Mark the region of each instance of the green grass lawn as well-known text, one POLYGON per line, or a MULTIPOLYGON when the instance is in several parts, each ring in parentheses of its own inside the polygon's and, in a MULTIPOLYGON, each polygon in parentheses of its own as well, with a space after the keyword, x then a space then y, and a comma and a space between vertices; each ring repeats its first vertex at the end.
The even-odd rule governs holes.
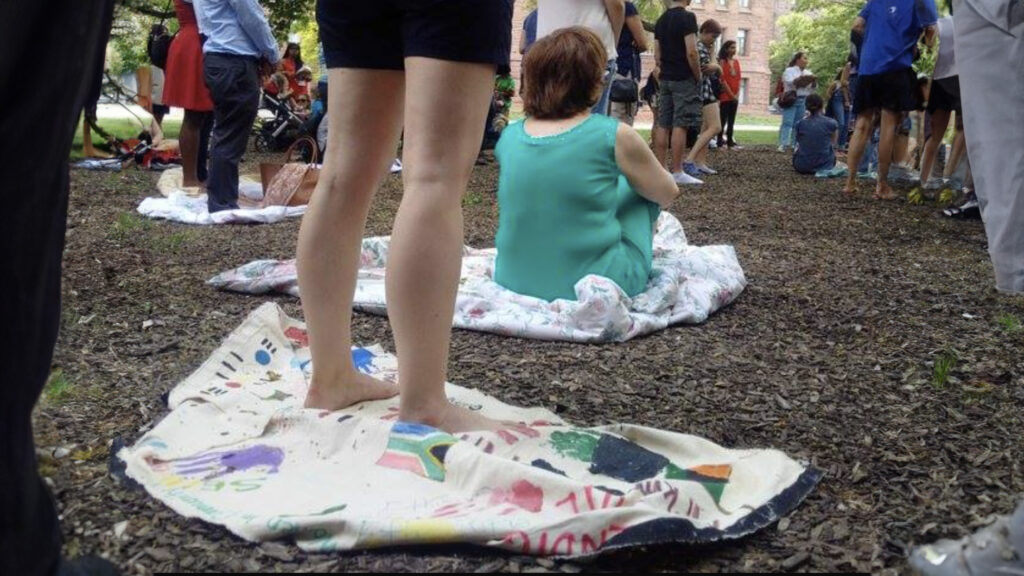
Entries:
POLYGON ((738 114, 736 120, 736 125, 747 125, 770 126, 780 126, 781 122, 781 116, 772 115, 766 116, 757 116, 738 114))
MULTIPOLYGON (((734 134, 735 140, 743 146, 764 145, 777 145, 778 137, 778 133, 774 131, 737 131, 734 134)), ((650 130, 641 129, 637 131, 647 140, 650 141, 650 130)))
MULTIPOLYGON (((135 118, 102 118, 98 121, 100 126, 112 135, 123 139, 136 138, 143 129, 135 118)), ((70 159, 74 161, 82 158, 82 124, 80 120, 75 134, 70 155, 70 159)), ((182 124, 180 120, 168 118, 164 120, 163 125, 164 134, 166 138, 177 138, 182 124)), ((94 146, 100 147, 105 143, 94 134, 93 139, 94 146)), ((148 119, 144 118, 147 122, 146 126, 148 129, 148 119)))

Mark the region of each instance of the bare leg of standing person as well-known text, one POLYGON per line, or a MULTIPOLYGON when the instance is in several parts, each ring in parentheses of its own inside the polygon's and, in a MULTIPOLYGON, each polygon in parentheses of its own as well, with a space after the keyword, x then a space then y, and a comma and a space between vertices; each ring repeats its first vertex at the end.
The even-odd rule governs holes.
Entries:
POLYGON ((896 137, 896 129, 900 121, 901 113, 882 109, 881 114, 881 133, 879 145, 879 167, 874 198, 886 200, 894 199, 895 195, 887 181, 890 167, 892 163, 896 137))
POLYGON ((479 147, 479 135, 493 91, 494 66, 443 61, 426 58, 406 58, 407 93, 417 95, 405 101, 406 126, 403 153, 403 175, 405 190, 392 235, 386 278, 389 317, 394 330, 401 390, 400 416, 403 420, 424 423, 451 432, 502 427, 497 423, 448 402, 444 389, 455 300, 460 274, 463 243, 462 200, 479 147), (451 114, 453 104, 460 114, 451 114))
POLYGON ((941 144, 950 119, 950 111, 938 109, 931 114, 931 136, 925 144, 921 162, 921 166, 920 177, 922 185, 926 185, 931 178, 938 149, 941 144))
POLYGON ((716 137, 721 130, 721 125, 719 103, 716 101, 703 107, 702 122, 702 129, 697 141, 687 157, 685 162, 696 162, 700 164, 706 164, 706 159, 707 149, 711 140, 716 137))
POLYGON ((843 192, 848 195, 856 194, 857 190, 856 180, 857 174, 857 168, 865 152, 874 124, 875 110, 869 109, 858 113, 848 152, 848 162, 849 170, 843 192))
POLYGON ((184 118, 179 135, 179 146, 182 159, 182 166, 183 174, 182 187, 197 187, 203 185, 198 176, 198 160, 200 153, 201 130, 210 113, 191 110, 185 110, 184 118))
POLYGON ((351 359, 351 309, 359 263, 362 236, 371 202, 393 159, 402 125, 405 81, 403 72, 391 70, 331 69, 329 73, 329 126, 330 142, 319 181, 300 229, 297 253, 297 269, 303 309, 309 332, 313 371, 310 388, 305 403, 305 407, 335 410, 366 400, 387 398, 399 393, 395 384, 381 382, 356 370, 351 359))
POLYGON ((670 132, 668 128, 655 125, 652 134, 652 140, 653 150, 659 162, 664 166, 671 171, 671 166, 668 160, 669 138, 670 132))

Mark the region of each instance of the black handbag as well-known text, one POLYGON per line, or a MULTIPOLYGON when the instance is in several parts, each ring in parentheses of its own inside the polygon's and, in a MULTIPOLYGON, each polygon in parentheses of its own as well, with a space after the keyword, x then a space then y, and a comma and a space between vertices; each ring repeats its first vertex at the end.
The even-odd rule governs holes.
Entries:
POLYGON ((613 102, 630 104, 639 102, 639 86, 637 82, 630 78, 622 78, 618 79, 614 79, 611 84, 609 99, 613 102))
POLYGON ((794 90, 790 90, 785 92, 778 98, 778 106, 784 109, 788 108, 794 105, 797 100, 797 92, 794 90))

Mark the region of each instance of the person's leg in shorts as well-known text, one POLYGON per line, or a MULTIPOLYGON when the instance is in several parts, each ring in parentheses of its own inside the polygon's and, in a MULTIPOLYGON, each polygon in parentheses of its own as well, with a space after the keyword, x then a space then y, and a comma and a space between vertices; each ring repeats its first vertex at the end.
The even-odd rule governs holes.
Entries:
POLYGON ((347 5, 321 0, 318 4, 318 19, 330 69, 330 139, 324 170, 299 234, 298 269, 315 370, 305 406, 334 410, 365 400, 394 396, 399 388, 358 373, 351 362, 351 308, 365 223, 374 193, 387 173, 404 123, 403 176, 405 190, 392 233, 386 276, 389 318, 394 329, 401 391, 400 419, 434 426, 450 432, 500 427, 496 423, 448 403, 444 390, 454 303, 459 278, 463 240, 461 201, 477 154, 500 53, 507 57, 511 42, 511 2, 451 2, 442 8, 420 9, 414 5, 388 2, 347 5))
POLYGON ((653 145, 654 152, 660 163, 671 171, 672 164, 668 157, 670 137, 673 133, 674 99, 670 88, 664 80, 659 86, 658 104, 657 112, 654 116, 653 145))
POLYGON ((878 174, 874 198, 886 200, 896 198, 888 182, 889 171, 894 159, 897 137, 904 112, 913 108, 914 74, 910 69, 883 73, 879 76, 873 87, 877 92, 881 118, 880 137, 878 151, 878 174))
POLYGON ((924 145, 922 154, 920 176, 922 185, 927 189, 938 188, 940 183, 932 178, 937 152, 948 127, 952 112, 944 88, 939 81, 933 80, 927 109, 930 117, 931 136, 924 145))
POLYGON ((954 135, 949 155, 944 170, 943 176, 949 179, 958 168, 965 154, 967 145, 963 122, 961 114, 957 114, 955 121, 954 135))
POLYGON ((32 53, 32 64, 46 71, 46 80, 59 89, 42 90, 28 98, 13 99, 0 113, 0 128, 8 137, 0 140, 0 170, 4 175, 2 194, 5 209, 0 216, 0 227, 8 253, 0 264, 0 281, 5 288, 0 304, 0 362, 4 367, 0 403, 0 575, 115 574, 113 566, 97 560, 62 563, 59 518, 47 485, 39 475, 32 429, 32 412, 49 375, 61 317, 61 272, 69 189, 68 159, 75 129, 90 83, 100 74, 114 7, 113 0, 86 2, 75 0, 8 0, 0 3, 0 34, 5 48, 0 57, 0 79, 10 87, 25 74, 22 55, 32 53), (26 162, 26 150, 31 151, 31 161, 26 162))
POLYGON ((710 100, 704 104, 702 110, 702 127, 697 140, 693 147, 690 151, 685 161, 686 164, 695 164, 700 168, 702 172, 707 173, 706 157, 708 146, 711 141, 721 130, 721 124, 719 106, 718 100, 710 100))
POLYGON ((900 114, 897 125, 893 148, 893 163, 902 164, 907 161, 909 153, 909 143, 911 123, 906 112, 900 114))
POLYGON ((670 172, 677 174, 683 171, 684 160, 688 148, 687 131, 692 128, 700 128, 702 121, 702 109, 699 91, 699 84, 691 80, 671 81, 674 108, 672 118, 672 163, 670 172))
POLYGON ((850 169, 843 190, 846 195, 854 195, 857 191, 856 177, 862 160, 868 148, 874 129, 876 117, 879 111, 875 102, 871 89, 874 83, 872 76, 861 76, 855 93, 853 113, 856 119, 849 147, 847 159, 850 169))

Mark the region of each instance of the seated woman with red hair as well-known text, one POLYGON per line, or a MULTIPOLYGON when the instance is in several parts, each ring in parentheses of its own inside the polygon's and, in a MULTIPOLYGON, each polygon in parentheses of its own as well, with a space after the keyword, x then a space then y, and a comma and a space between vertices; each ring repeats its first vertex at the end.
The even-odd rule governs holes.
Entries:
POLYGON ((590 111, 601 95, 606 51, 596 35, 584 27, 562 29, 534 43, 525 59, 523 97, 527 119, 505 128, 494 152, 500 163, 498 194, 499 222, 494 281, 515 292, 544 299, 576 299, 575 284, 589 273, 612 279, 630 297, 645 290, 651 269, 654 223, 662 207, 667 207, 679 195, 678 186, 637 132, 616 120, 590 111))

